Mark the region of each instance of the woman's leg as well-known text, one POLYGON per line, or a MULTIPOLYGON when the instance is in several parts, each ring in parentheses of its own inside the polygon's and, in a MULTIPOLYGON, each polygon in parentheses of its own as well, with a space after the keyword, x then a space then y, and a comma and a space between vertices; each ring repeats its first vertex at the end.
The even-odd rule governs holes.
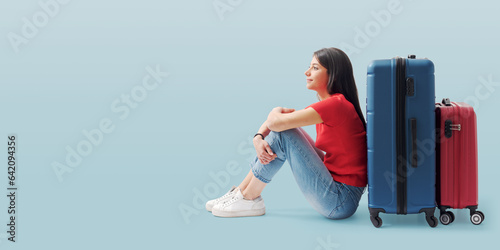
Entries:
POLYGON ((243 190, 242 189, 242 194, 245 198, 246 199, 252 200, 258 197, 261 193, 267 184, 263 182, 258 179, 253 175, 252 171, 250 171, 251 177, 251 179, 247 187, 243 190))
POLYGON ((324 157, 324 152, 321 150, 317 148, 316 149, 315 143, 311 137, 307 133, 303 128, 299 127, 298 129, 300 130, 305 137, 309 143, 314 149, 315 151, 322 160, 324 157))
MULTIPOLYGON (((242 190, 243 195, 247 198, 253 199, 254 198, 258 196, 259 196, 262 191, 263 187, 261 189, 261 186, 265 186, 265 183, 264 183, 259 180, 253 175, 252 170, 250 170, 246 177, 244 179, 240 184, 238 187, 242 190), (252 181, 252 185, 253 184, 249 190, 245 191, 248 186, 252 181)), ((300 130, 305 137, 309 143, 309 144, 313 146, 318 154, 323 154, 323 152, 315 147, 315 143, 312 139, 303 128, 299 127, 298 129, 300 130)))
POLYGON ((242 193, 245 198, 250 200, 254 199, 259 196, 266 185, 266 183, 264 183, 255 177, 251 169, 245 178, 238 187, 239 187, 242 193))
MULTIPOLYGON (((245 178, 239 186, 245 198, 249 199, 253 199, 259 196, 264 188, 266 184, 258 179, 253 175, 252 171, 251 169, 245 178), (247 189, 247 188, 251 182, 250 188, 247 189)), ((310 145, 314 148, 318 155, 323 155, 325 154, 320 150, 315 147, 315 143, 312 139, 303 128, 299 127, 298 129, 299 129, 310 145)), ((322 158, 321 156, 319 157, 322 158)))
POLYGON ((250 182, 252 178, 253 175, 251 171, 249 171, 249 172, 242 182, 237 186, 242 190, 242 191, 246 189, 246 188, 250 182))
POLYGON ((329 218, 335 219, 348 217, 353 214, 357 207, 357 196, 352 195, 349 186, 334 181, 330 173, 324 164, 317 151, 300 129, 296 128, 280 132, 271 132, 266 138, 266 140, 277 157, 267 165, 264 165, 259 162, 257 157, 250 164, 252 168, 252 172, 254 176, 244 191, 255 195, 260 194, 265 185, 271 181, 273 177, 279 170, 287 159, 297 183, 306 198, 319 213, 329 218), (259 180, 253 181, 253 178, 259 180))

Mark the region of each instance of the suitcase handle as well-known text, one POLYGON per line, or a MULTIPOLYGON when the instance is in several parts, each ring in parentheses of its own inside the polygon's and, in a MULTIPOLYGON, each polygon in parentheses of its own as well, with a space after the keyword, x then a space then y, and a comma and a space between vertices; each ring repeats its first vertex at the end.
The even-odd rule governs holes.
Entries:
POLYGON ((446 120, 445 123, 444 131, 445 135, 446 138, 450 138, 452 136, 452 132, 453 130, 457 131, 461 131, 461 124, 453 124, 451 120, 446 120))
POLYGON ((418 166, 418 162, 417 145, 417 121, 415 118, 411 118, 413 119, 410 119, 411 139, 411 148, 412 146, 411 153, 411 166, 415 168, 418 166))

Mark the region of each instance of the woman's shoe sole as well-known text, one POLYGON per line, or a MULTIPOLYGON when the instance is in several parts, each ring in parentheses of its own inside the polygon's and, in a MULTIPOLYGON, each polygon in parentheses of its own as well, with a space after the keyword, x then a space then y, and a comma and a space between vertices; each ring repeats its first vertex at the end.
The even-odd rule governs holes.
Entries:
POLYGON ((240 211, 233 212, 235 211, 226 211, 212 210, 212 214, 215 216, 220 217, 243 217, 256 216, 260 216, 265 214, 265 208, 261 208, 263 209, 252 210, 240 211))

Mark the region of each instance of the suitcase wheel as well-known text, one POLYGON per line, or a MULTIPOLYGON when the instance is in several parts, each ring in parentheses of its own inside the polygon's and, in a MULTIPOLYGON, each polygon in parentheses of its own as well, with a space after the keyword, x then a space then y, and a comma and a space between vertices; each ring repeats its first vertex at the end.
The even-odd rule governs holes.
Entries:
POLYGON ((476 212, 480 214, 482 218, 483 222, 485 217, 483 213, 484 212, 482 212, 478 210, 476 212))
POLYGON ((382 225, 382 219, 380 217, 376 216, 370 216, 371 221, 373 225, 377 228, 380 228, 382 225))
POLYGON ((475 225, 478 225, 482 223, 484 219, 484 214, 480 211, 476 211, 475 213, 474 211, 474 215, 473 213, 470 218, 471 222, 475 225))
POLYGON ((436 227, 438 223, 438 219, 434 216, 426 216, 426 220, 430 227, 436 227))
POLYGON ((440 218, 440 222, 444 225, 447 225, 452 223, 453 222, 455 218, 454 214, 450 211, 448 211, 446 212, 441 214, 439 220, 440 218))

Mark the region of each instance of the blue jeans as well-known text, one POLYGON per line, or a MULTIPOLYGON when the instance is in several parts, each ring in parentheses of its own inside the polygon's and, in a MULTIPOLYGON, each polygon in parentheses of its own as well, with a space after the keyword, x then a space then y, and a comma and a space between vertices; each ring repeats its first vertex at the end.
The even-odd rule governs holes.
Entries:
POLYGON ((313 141, 302 128, 296 128, 278 132, 271 131, 265 139, 277 157, 266 165, 261 164, 257 157, 250 163, 252 171, 255 177, 265 183, 269 183, 287 159, 297 183, 306 198, 316 211, 322 215, 330 219, 341 219, 349 217, 354 214, 359 204, 360 199, 365 190, 365 187, 357 187, 348 185, 335 181, 318 154, 313 141))

